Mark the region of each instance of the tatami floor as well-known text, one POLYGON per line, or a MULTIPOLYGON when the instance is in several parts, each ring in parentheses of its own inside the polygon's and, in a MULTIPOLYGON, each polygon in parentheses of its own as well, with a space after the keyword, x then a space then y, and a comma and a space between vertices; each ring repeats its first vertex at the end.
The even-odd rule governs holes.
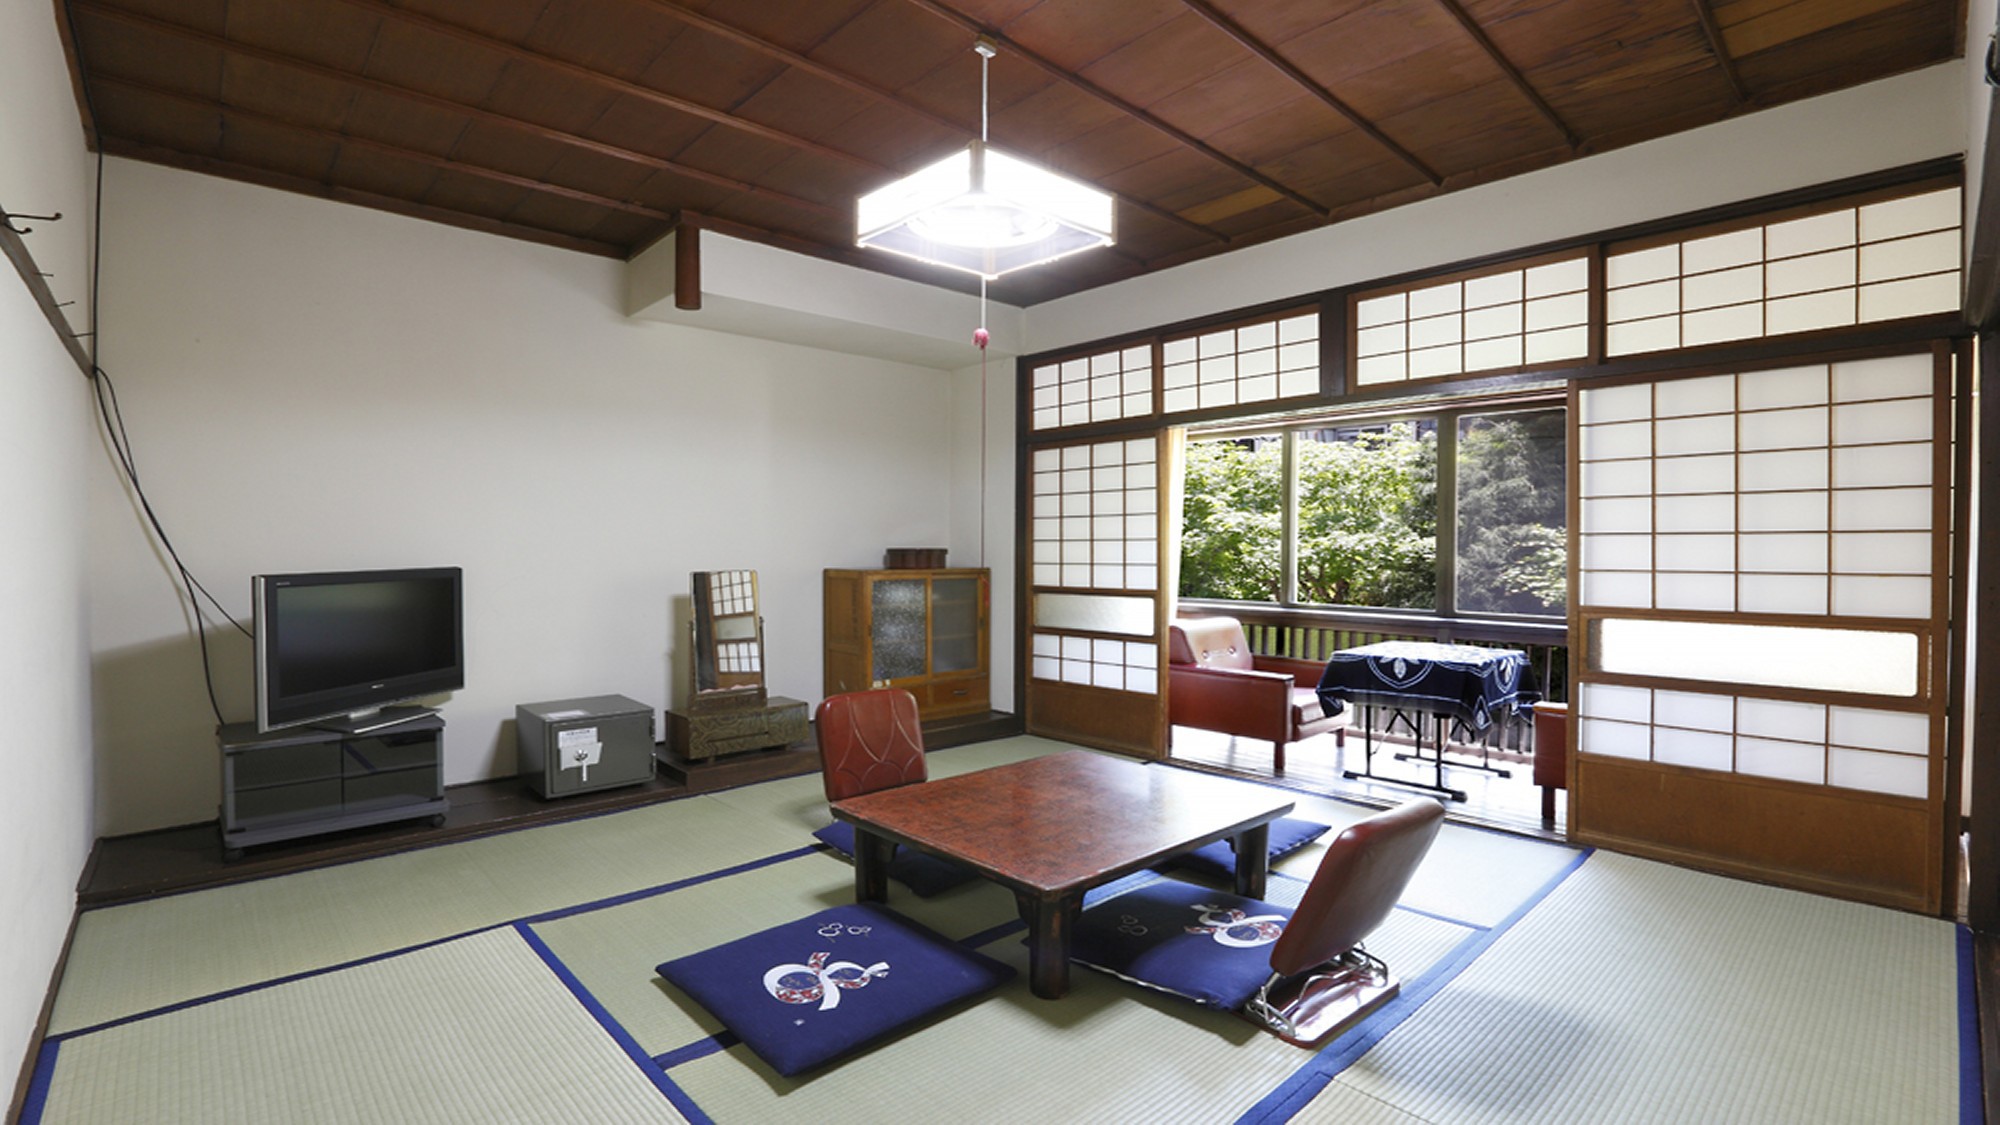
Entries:
MULTIPOLYGON (((1368 943, 1404 980, 1403 994, 1361 1026, 1316 1052, 1290 1047, 1236 1019, 1082 970, 1063 1001, 1036 1000, 1019 980, 933 1024, 798 1079, 779 1078, 652 966, 851 899, 851 869, 808 836, 827 819, 817 776, 800 776, 291 874, 83 911, 23 1115, 24 1121, 592 1121, 1339 1121, 1398 1125, 1521 1122, 1960 1122, 1980 1120, 1969 939, 1948 923, 1450 823, 1389 921, 1368 943)), ((1026 962, 1012 896, 978 882, 927 900, 892 887, 890 905, 944 935, 1021 968, 1026 962)), ((1066 748, 1021 736, 931 754, 940 777, 1066 748)), ((1324 849, 1314 844, 1277 864, 1270 897, 1280 903, 1299 894, 1324 849)), ((1301 793, 1296 813, 1342 826, 1368 814, 1356 804, 1301 793)))

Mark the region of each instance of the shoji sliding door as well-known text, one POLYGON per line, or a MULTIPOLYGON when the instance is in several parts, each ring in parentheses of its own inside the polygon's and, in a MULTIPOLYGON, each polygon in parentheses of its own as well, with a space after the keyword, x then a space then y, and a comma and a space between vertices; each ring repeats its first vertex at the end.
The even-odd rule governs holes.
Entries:
POLYGON ((1029 678, 1027 726, 1031 733, 1151 756, 1161 752, 1165 741, 1161 640, 1164 630, 1162 558, 1162 436, 1150 433, 1141 436, 1038 446, 1029 452, 1029 678))
POLYGON ((1651 377, 1581 385, 1572 390, 1575 601, 1571 625, 1578 690, 1572 704, 1571 835, 1577 840, 1925 912, 1939 909, 1945 868, 1946 698, 1951 354, 1942 345, 1919 352, 1795 364, 1778 369, 1651 377))

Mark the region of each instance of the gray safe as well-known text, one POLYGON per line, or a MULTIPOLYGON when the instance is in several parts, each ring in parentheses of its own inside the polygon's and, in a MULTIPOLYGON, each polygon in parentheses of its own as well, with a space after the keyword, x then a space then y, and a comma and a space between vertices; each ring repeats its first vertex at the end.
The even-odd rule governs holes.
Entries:
POLYGON ((517 754, 520 777, 541 797, 548 798, 645 782, 655 776, 653 708, 622 696, 608 695, 517 705, 517 754))

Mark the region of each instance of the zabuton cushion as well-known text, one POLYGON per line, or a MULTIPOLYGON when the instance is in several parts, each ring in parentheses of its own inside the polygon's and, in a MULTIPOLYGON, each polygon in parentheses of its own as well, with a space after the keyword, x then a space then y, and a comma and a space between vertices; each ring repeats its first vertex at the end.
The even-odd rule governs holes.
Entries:
POLYGON ((1176 880, 1164 879, 1102 901, 1082 912, 1075 933, 1072 960, 1144 986, 1179 995, 1205 1006, 1227 1010, 1239 1009, 1271 975, 1270 950, 1293 915, 1290 909, 1176 880))
MULTIPOLYGON (((1233 879, 1235 868, 1234 838, 1226 838, 1166 861, 1168 866, 1181 867, 1198 874, 1226 881, 1233 879)), ((1306 819, 1286 817, 1271 821, 1268 839, 1268 858, 1274 860, 1305 846, 1331 830, 1331 825, 1306 819)))
MULTIPOLYGON (((961 865, 909 848, 898 846, 887 870, 889 877, 903 884, 920 897, 928 898, 977 878, 977 873, 961 865)), ((854 853, 854 828, 849 822, 837 821, 813 833, 816 838, 851 859, 854 853)))
POLYGON ((780 1075, 796 1075, 865 1047, 960 1002, 998 987, 1016 975, 1013 967, 967 949, 879 905, 863 903, 835 907, 657 966, 658 973, 700 1004, 780 1075))

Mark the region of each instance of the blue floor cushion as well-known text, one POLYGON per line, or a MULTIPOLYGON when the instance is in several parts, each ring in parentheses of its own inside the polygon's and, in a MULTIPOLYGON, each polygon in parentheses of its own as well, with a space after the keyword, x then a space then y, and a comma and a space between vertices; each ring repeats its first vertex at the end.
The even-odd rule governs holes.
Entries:
POLYGON ((1226 1010, 1239 1009, 1271 975, 1270 952, 1293 912, 1287 908, 1172 879, 1164 879, 1099 902, 1080 914, 1071 960, 1145 986, 1179 995, 1203 1005, 1226 1010))
POLYGON ((863 903, 835 907, 657 966, 658 973, 699 1003, 780 1075, 795 1075, 849 1054, 966 999, 997 988, 1015 975, 1015 968, 965 948, 881 906, 863 903))
MULTIPOLYGON (((1169 859, 1164 866, 1183 868, 1193 873, 1226 881, 1233 880, 1235 868, 1234 838, 1227 838, 1169 859)), ((1274 860, 1305 846, 1331 830, 1331 825, 1306 819, 1285 817, 1271 822, 1268 843, 1268 858, 1274 860)))
MULTIPOLYGON (((967 867, 906 847, 898 846, 888 868, 888 876, 903 884, 920 897, 929 897, 978 878, 977 873, 967 867)), ((837 821, 813 833, 816 838, 851 859, 854 853, 854 828, 849 822, 837 821)))

